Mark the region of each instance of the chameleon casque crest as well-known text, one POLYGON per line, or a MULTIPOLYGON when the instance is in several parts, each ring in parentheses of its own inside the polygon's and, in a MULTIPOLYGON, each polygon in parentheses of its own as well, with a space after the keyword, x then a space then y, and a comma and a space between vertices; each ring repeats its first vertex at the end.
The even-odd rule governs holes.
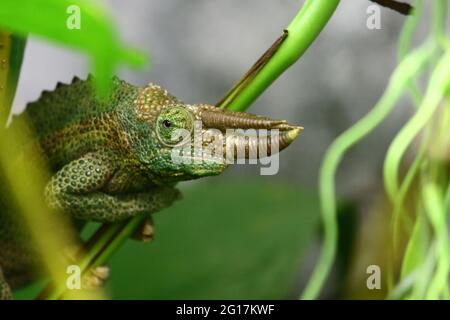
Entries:
MULTIPOLYGON (((204 131, 212 128, 224 131, 231 128, 250 129, 279 129, 279 150, 286 148, 301 133, 301 127, 291 125, 283 120, 275 120, 246 113, 225 111, 210 105, 200 104, 185 104, 160 87, 152 84, 144 87, 136 87, 114 77, 111 97, 104 101, 96 100, 91 77, 86 80, 74 79, 70 85, 59 84, 53 92, 44 92, 36 102, 30 103, 19 117, 26 117, 33 133, 33 137, 48 165, 52 176, 45 189, 45 197, 49 205, 69 215, 78 225, 83 221, 114 222, 141 214, 149 215, 171 205, 179 196, 178 190, 174 187, 177 182, 221 174, 228 164, 196 161, 189 163, 172 161, 169 139, 174 130, 181 129, 191 131, 192 121, 201 121, 204 131)), ((21 230, 21 224, 2 193, 0 207, 0 298, 11 298, 10 288, 24 284, 32 278, 32 270, 35 259, 25 234, 21 230)), ((243 143, 246 153, 257 145, 257 137, 248 137, 238 143, 243 143)), ((10 126, 15 126, 16 117, 10 126)), ((268 156, 271 151, 268 145, 268 156)))

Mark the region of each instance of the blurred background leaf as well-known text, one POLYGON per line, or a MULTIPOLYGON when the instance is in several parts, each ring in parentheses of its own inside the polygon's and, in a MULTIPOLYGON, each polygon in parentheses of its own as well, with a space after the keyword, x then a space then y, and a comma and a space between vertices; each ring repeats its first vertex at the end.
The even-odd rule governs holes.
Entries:
MULTIPOLYGON (((279 299, 297 297, 294 293, 298 282, 298 274, 303 255, 313 240, 318 224, 319 203, 317 195, 298 186, 282 183, 255 181, 242 181, 214 183, 210 180, 183 186, 184 199, 168 209, 155 215, 156 237, 152 243, 144 244, 134 241, 127 241, 113 257, 109 265, 112 271, 107 288, 112 299, 279 299)), ((38 284, 16 292, 16 298, 31 298, 40 289, 38 284)), ((92 224, 89 229, 94 230, 96 225, 92 224)))
POLYGON ((135 50, 129 49, 119 42, 116 31, 112 22, 106 14, 104 8, 99 5, 100 1, 80 0, 2 0, 0 14, 0 27, 19 35, 25 36, 30 34, 80 50, 90 55, 96 77, 98 91, 101 96, 105 96, 109 88, 109 81, 118 65, 123 63, 133 66, 142 66, 146 60, 142 54, 135 50), (73 23, 73 19, 77 20, 78 27, 72 27, 73 23))
POLYGON ((26 38, 10 34, 10 33, 0 30, 0 70, 1 68, 0 77, 0 106, 1 122, 5 123, 11 109, 12 103, 15 93, 23 59, 24 52, 26 44, 26 38))
POLYGON ((184 190, 184 199, 169 209, 155 215, 156 233, 156 240, 149 246, 129 241, 111 260, 112 273, 110 287, 111 298, 120 299, 275 299, 287 298, 294 288, 301 256, 310 243, 318 222, 318 197, 311 192, 295 186, 284 184, 243 181, 231 183, 214 183, 204 181, 184 190))

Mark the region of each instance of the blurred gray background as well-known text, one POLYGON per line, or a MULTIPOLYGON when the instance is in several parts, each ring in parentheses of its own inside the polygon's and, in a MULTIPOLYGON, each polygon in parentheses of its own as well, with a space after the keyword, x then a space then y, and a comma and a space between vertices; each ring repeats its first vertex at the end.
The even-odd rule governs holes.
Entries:
MULTIPOLYGON (((189 103, 202 102, 213 104, 218 101, 272 43, 293 18, 303 1, 291 0, 110 0, 105 2, 112 16, 116 19, 121 38, 126 43, 150 53, 152 62, 149 70, 135 72, 120 69, 120 77, 139 86, 153 81, 163 86, 179 98, 189 103)), ((279 174, 275 177, 260 177, 257 179, 281 179, 316 188, 319 167, 326 148, 336 136, 369 111, 380 97, 396 64, 396 46, 404 17, 388 9, 382 9, 381 30, 370 30, 366 27, 368 0, 344 0, 322 34, 299 62, 290 69, 256 101, 249 111, 285 120, 305 126, 304 134, 287 150, 281 154, 279 174)), ((28 102, 37 99, 43 89, 53 89, 58 81, 68 82, 75 76, 86 77, 90 62, 82 55, 32 37, 28 44, 18 91, 13 112, 20 112, 28 102)), ((382 161, 390 139, 412 109, 408 98, 404 100, 387 122, 349 153, 338 174, 339 194, 354 197, 360 197, 371 193, 380 182, 382 161)), ((227 171, 223 179, 239 176, 258 176, 259 167, 238 165, 227 171)))

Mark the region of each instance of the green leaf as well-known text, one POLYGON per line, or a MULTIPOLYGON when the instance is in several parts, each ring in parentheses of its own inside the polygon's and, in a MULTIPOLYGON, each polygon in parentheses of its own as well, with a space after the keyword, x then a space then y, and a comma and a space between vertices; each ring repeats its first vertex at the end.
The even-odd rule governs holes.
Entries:
POLYGON ((0 30, 0 123, 5 124, 10 112, 12 102, 14 97, 21 68, 26 41, 26 38, 16 36, 4 31, 0 30))
POLYGON ((251 183, 237 180, 232 183, 219 182, 213 185, 205 180, 184 191, 184 199, 172 207, 155 215, 156 237, 153 243, 144 244, 129 240, 114 256, 110 262, 111 274, 109 289, 113 299, 279 299, 288 297, 293 292, 303 253, 309 244, 318 224, 319 210, 318 196, 295 185, 251 183))
POLYGON ((104 97, 109 89, 110 79, 117 65, 124 63, 134 66, 141 66, 145 61, 144 56, 136 51, 127 49, 119 42, 112 22, 104 12, 98 1, 86 0, 2 0, 0 14, 0 27, 17 34, 22 35, 32 34, 57 43, 86 52, 91 56, 99 94, 104 97))

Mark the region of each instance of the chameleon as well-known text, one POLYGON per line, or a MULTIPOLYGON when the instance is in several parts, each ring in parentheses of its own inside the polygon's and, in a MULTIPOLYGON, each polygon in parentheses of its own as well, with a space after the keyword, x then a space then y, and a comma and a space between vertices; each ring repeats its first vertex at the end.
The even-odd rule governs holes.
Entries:
MULTIPOLYGON (((194 135, 196 123, 200 124, 202 135, 211 129, 224 133, 229 129, 252 129, 279 130, 276 139, 278 150, 268 141, 268 156, 288 147, 299 135, 303 127, 292 125, 283 120, 276 120, 243 112, 227 111, 208 104, 185 104, 158 85, 135 86, 113 77, 111 94, 108 99, 97 100, 92 75, 85 80, 75 77, 70 84, 58 83, 54 91, 44 91, 37 101, 29 103, 23 113, 14 117, 8 131, 18 120, 25 119, 32 132, 32 143, 36 145, 47 163, 51 176, 42 193, 49 207, 62 211, 77 225, 86 221, 109 223, 127 219, 136 215, 150 215, 169 206, 181 196, 176 186, 178 182, 221 174, 231 164, 224 161, 199 160, 196 152, 186 153, 186 157, 196 161, 173 161, 173 151, 194 135), (183 129, 186 134, 180 139, 174 139, 174 133, 183 129)), ((0 299, 12 298, 11 289, 26 284, 34 278, 33 267, 38 261, 21 226, 20 219, 11 211, 3 193, 0 197, 0 299)), ((236 144, 232 148, 244 147, 243 158, 250 158, 250 153, 258 144, 258 136, 248 136, 243 139, 235 138, 222 140, 224 154, 228 143, 232 140, 236 144)), ((202 146, 208 144, 206 140, 201 142, 202 146)), ((234 158, 240 156, 236 151, 234 158)))

